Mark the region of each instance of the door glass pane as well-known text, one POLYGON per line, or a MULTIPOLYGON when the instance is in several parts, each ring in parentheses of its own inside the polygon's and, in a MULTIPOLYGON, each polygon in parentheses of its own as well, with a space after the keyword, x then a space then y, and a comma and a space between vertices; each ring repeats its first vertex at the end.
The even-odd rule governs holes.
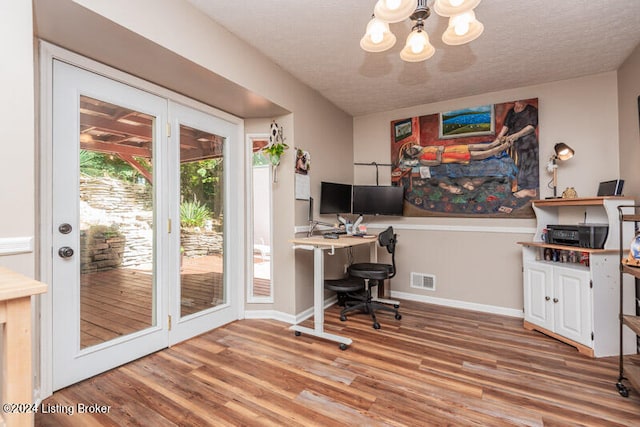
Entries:
POLYGON ((256 298, 267 298, 271 296, 271 187, 270 160, 260 150, 268 141, 253 140, 253 189, 252 193, 253 197, 252 203, 253 209, 253 269, 252 296, 256 298))
POLYGON ((156 325, 155 312, 154 259, 152 138, 154 117, 149 115, 81 95, 80 102, 80 272, 81 333, 80 347, 85 348, 156 325))
POLYGON ((225 141, 223 137, 180 124, 180 277, 181 283, 180 292, 181 316, 185 316, 226 303, 224 280, 224 192, 223 171, 224 161, 223 151, 225 141))

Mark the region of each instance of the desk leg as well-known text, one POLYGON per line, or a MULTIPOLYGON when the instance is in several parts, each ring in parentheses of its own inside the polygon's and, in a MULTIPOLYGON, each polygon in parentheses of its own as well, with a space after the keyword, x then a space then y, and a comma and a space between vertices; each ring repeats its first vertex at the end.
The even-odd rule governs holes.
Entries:
POLYGON ((314 251, 314 327, 313 329, 297 325, 293 325, 290 329, 294 330, 297 336, 303 333, 339 343, 342 350, 344 350, 352 343, 352 339, 324 332, 323 326, 324 322, 324 249, 315 246, 314 251))
MULTIPOLYGON (((2 404, 21 404, 28 405, 33 404, 31 334, 31 297, 27 296, 7 301, 5 306, 1 310, 5 314, 0 316, 6 319, 3 330, 2 353, 1 357, 3 382, 2 399, 2 404)), ((27 410, 19 412, 3 414, 7 426, 33 426, 34 418, 33 411, 27 410)), ((0 421, 3 421, 2 415, 0 421)))

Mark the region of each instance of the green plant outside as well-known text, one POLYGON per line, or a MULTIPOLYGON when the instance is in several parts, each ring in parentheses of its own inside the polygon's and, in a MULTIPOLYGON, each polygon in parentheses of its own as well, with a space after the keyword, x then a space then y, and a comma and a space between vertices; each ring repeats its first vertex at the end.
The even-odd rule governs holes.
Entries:
POLYGON ((198 201, 194 200, 181 203, 180 208, 180 214, 181 226, 186 228, 195 227, 200 227, 204 226, 205 221, 211 217, 211 213, 209 209, 198 201))

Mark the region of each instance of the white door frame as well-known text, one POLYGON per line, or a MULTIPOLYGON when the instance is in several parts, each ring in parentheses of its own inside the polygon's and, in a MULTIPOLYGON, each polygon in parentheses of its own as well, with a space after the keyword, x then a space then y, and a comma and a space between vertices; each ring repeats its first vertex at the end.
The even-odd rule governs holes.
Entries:
MULTIPOLYGON (((245 185, 244 126, 244 120, 237 117, 118 70, 69 51, 44 41, 39 41, 39 140, 37 146, 37 193, 39 222, 37 250, 37 276, 40 281, 51 285, 53 252, 52 231, 52 126, 53 60, 57 59, 95 73, 200 110, 237 125, 236 145, 231 146, 228 166, 234 173, 232 179, 238 187, 228 191, 227 206, 231 216, 240 219, 229 225, 227 230, 230 241, 227 251, 231 261, 227 272, 230 283, 245 283, 245 271, 243 263, 246 252, 244 191, 245 185)), ((51 291, 36 298, 34 314, 35 335, 34 358, 35 364, 34 399, 41 400, 51 395, 53 391, 52 370, 52 310, 53 304, 51 291)), ((243 318, 244 285, 230 288, 231 293, 230 297, 238 319, 243 318)))

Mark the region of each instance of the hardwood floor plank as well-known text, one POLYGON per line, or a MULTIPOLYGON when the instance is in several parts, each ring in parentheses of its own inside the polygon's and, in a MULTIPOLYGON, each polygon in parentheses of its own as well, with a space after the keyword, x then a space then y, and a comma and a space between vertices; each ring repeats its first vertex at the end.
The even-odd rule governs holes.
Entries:
MULTIPOLYGON (((326 312, 325 330, 351 337, 354 341, 347 351, 341 351, 334 343, 304 335, 296 337, 286 324, 277 321, 250 319, 237 321, 57 392, 43 403, 75 406, 79 402, 93 402, 111 405, 111 413, 78 415, 36 414, 36 426, 136 425, 185 426, 332 426, 354 425, 381 426, 640 426, 640 391, 630 387, 629 398, 620 397, 615 386, 618 373, 617 357, 592 359, 577 352, 574 348, 537 332, 523 329, 521 319, 405 301, 401 303, 402 321, 382 313, 379 317, 382 329, 373 330, 369 315, 353 314, 345 323, 339 320, 339 307, 330 307, 326 312)), ((303 324, 314 327, 310 319, 303 324)))

